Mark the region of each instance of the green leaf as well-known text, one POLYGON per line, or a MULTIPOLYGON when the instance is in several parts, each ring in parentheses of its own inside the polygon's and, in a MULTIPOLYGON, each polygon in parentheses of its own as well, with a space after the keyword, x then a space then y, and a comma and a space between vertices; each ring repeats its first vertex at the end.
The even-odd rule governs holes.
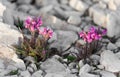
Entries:
POLYGON ((74 56, 67 56, 67 60, 71 62, 75 60, 77 58, 74 56))
POLYGON ((18 73, 18 69, 16 70, 11 71, 6 75, 17 75, 18 73))

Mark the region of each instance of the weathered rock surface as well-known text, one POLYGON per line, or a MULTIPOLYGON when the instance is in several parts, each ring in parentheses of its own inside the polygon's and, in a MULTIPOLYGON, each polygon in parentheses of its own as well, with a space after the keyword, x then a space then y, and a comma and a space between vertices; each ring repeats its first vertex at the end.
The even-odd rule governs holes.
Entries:
POLYGON ((23 36, 21 34, 21 33, 16 30, 12 29, 10 25, 5 24, 1 22, 0 23, 0 44, 3 45, 7 45, 18 44, 18 38, 23 36))
POLYGON ((57 48, 57 50, 61 51, 59 52, 64 51, 70 47, 72 43, 74 43, 78 38, 78 37, 74 32, 70 31, 63 31, 59 30, 57 31, 56 32, 57 36, 57 40, 52 43, 50 47, 51 48, 57 48), (69 38, 68 39, 68 37, 69 37, 69 38))
POLYGON ((108 50, 104 50, 101 54, 101 57, 100 62, 105 68, 105 70, 112 72, 119 72, 120 70, 120 60, 112 51, 108 50))

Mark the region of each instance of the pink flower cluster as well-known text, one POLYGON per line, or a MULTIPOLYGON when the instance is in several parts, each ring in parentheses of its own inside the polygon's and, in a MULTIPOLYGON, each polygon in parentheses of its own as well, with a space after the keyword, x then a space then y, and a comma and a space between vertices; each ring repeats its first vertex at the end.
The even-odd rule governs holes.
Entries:
POLYGON ((51 38, 53 34, 53 31, 49 28, 48 28, 44 27, 46 28, 42 28, 39 30, 39 34, 43 35, 43 37, 47 38, 51 38))
POLYGON ((41 17, 34 18, 28 17, 25 21, 25 28, 29 29, 31 32, 39 31, 37 32, 43 36, 43 37, 47 38, 47 39, 52 37, 53 33, 54 32, 50 29, 45 27, 46 28, 40 28, 40 27, 42 24, 43 23, 41 17))
POLYGON ((25 28, 27 28, 31 31, 34 32, 34 31, 39 29, 40 25, 41 26, 43 22, 42 23, 41 17, 38 17, 34 18, 28 17, 25 21, 25 28))
POLYGON ((84 41, 90 43, 93 41, 98 40, 99 40, 103 37, 102 36, 106 34, 107 30, 105 29, 101 30, 103 29, 97 28, 96 28, 92 26, 89 30, 88 32, 80 32, 79 34, 81 38, 83 38, 84 41))

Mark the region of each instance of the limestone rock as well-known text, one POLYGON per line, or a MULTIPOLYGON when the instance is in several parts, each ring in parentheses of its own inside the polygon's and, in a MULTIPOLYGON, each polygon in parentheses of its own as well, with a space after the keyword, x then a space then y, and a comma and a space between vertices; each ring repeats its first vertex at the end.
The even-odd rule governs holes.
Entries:
POLYGON ((100 61, 101 65, 102 65, 106 68, 104 69, 111 72, 120 72, 120 60, 113 52, 109 50, 106 50, 101 53, 101 57, 100 61))

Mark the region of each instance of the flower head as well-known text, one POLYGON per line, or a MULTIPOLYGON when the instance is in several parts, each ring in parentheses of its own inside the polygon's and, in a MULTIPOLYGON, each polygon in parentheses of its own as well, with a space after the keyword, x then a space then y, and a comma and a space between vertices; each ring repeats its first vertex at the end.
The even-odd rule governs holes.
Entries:
POLYGON ((25 21, 25 28, 26 28, 33 32, 34 31, 39 29, 39 28, 42 24, 42 22, 41 17, 31 18, 33 17, 28 17, 25 21))
POLYGON ((45 28, 40 28, 39 30, 39 34, 41 34, 44 38, 48 39, 52 37, 53 33, 53 32, 54 31, 49 28, 43 27, 45 28))
POLYGON ((96 28, 92 26, 89 30, 88 32, 80 32, 79 34, 82 39, 83 37, 83 40, 89 43, 90 43, 95 40, 99 40, 103 37, 102 36, 106 34, 107 30, 106 29, 102 30, 100 28, 96 28))

